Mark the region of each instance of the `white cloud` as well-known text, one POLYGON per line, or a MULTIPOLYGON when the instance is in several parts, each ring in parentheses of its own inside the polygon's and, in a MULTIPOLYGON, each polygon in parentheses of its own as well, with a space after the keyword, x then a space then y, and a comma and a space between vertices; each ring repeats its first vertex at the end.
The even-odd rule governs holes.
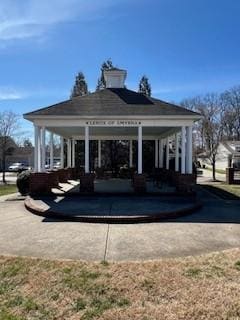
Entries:
POLYGON ((22 90, 17 90, 13 88, 7 87, 0 87, 0 101, 3 100, 19 100, 25 98, 27 96, 26 92, 20 91, 22 90))
POLYGON ((93 15, 97 15, 102 10, 120 1, 105 0, 99 1, 101 0, 26 0, 22 1, 16 0, 0 0, 0 40, 8 41, 11 40, 39 37, 45 34, 53 26, 60 23, 71 21, 77 19, 92 19, 93 15))

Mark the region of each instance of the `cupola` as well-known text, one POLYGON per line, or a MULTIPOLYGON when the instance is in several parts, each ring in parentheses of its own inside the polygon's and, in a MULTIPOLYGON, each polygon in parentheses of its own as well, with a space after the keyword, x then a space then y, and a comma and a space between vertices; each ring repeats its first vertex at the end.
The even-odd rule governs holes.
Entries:
POLYGON ((103 71, 104 77, 106 84, 106 88, 124 88, 125 86, 125 80, 127 75, 127 71, 116 68, 110 68, 112 69, 105 70, 103 71))

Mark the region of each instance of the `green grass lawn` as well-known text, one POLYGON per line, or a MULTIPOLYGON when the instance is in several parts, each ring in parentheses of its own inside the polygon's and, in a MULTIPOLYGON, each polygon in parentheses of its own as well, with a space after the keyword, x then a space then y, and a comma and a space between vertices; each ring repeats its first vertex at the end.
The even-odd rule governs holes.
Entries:
POLYGON ((227 200, 240 200, 240 185, 229 185, 224 182, 220 182, 218 181, 216 182, 211 182, 206 184, 202 184, 201 187, 206 189, 214 194, 215 194, 221 198, 227 200))
POLYGON ((16 185, 14 184, 12 185, 9 184, 5 185, 0 185, 0 196, 7 195, 7 194, 16 193, 18 191, 16 185))
POLYGON ((240 287, 239 283, 240 273, 240 248, 221 252, 199 256, 174 259, 165 259, 147 262, 103 263, 64 261, 54 261, 26 258, 0 257, 0 320, 49 319, 77 319, 87 320, 96 319, 141 320, 174 319, 196 320, 239 319, 240 315, 240 287))
POLYGON ((221 189, 222 190, 223 190, 240 198, 240 185, 228 185, 224 183, 221 183, 216 186, 216 187, 221 189))

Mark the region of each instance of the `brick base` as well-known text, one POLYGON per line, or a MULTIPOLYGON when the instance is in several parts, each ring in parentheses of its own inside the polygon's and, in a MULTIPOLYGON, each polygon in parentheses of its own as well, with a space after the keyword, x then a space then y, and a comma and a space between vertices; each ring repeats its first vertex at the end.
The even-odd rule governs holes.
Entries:
POLYGON ((58 174, 59 182, 62 183, 67 183, 69 174, 68 173, 68 169, 60 169, 58 170, 58 174))
POLYGON ((85 174, 80 177, 80 192, 87 193, 93 193, 94 191, 94 183, 95 175, 90 173, 89 174, 85 174))
POLYGON ((81 179, 82 176, 85 175, 85 171, 84 167, 77 167, 76 169, 75 167, 76 179, 81 179))
POLYGON ((234 168, 226 168, 226 183, 229 184, 234 184, 234 168))
POLYGON ((51 174, 46 172, 41 172, 43 173, 32 173, 30 174, 29 187, 29 193, 32 195, 40 195, 47 194, 51 193, 51 184, 49 180, 50 180, 49 178, 51 174))
POLYGON ((176 189, 178 192, 185 193, 191 193, 194 191, 194 187, 196 184, 196 175, 194 174, 184 174, 178 173, 176 176, 176 189))
POLYGON ((97 167, 95 170, 96 174, 96 178, 99 179, 103 179, 104 177, 104 168, 100 167, 102 168, 97 167))
POLYGON ((59 181, 59 175, 57 170, 55 170, 47 172, 49 173, 49 183, 51 187, 56 187, 54 188, 58 187, 59 181))
POLYGON ((234 177, 234 174, 235 170, 236 169, 232 168, 228 167, 230 168, 226 168, 226 183, 229 184, 235 184, 239 185, 240 184, 240 180, 236 180, 234 177))
POLYGON ((143 174, 134 174, 133 181, 133 187, 135 192, 138 193, 145 193, 146 191, 146 176, 143 174))

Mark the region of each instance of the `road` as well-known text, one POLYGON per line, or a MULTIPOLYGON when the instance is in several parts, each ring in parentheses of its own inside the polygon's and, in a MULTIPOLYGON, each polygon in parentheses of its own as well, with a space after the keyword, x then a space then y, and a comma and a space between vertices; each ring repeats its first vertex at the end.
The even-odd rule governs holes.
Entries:
MULTIPOLYGON (((6 172, 6 182, 9 184, 15 184, 16 182, 17 177, 17 173, 13 172, 6 172)), ((0 172, 0 185, 2 182, 2 172, 0 172)))

